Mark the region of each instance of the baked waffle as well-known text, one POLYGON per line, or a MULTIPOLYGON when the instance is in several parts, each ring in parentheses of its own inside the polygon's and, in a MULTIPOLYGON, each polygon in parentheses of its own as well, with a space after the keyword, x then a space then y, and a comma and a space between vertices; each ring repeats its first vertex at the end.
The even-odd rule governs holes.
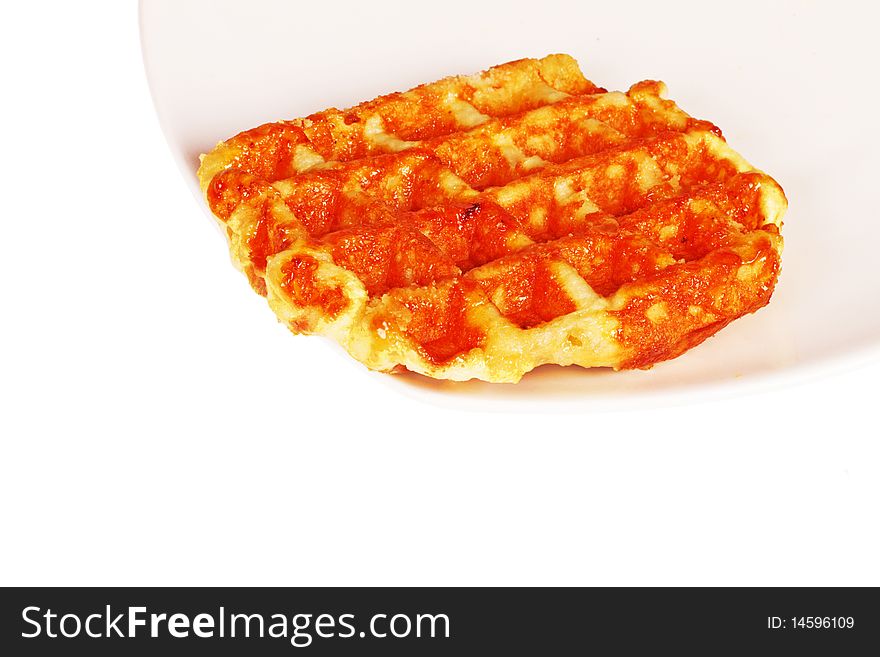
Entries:
POLYGON ((782 242, 779 230, 787 202, 780 186, 733 151, 713 124, 692 118, 665 97, 665 85, 651 81, 637 83, 626 92, 608 92, 586 79, 571 56, 553 55, 502 64, 477 75, 453 77, 374 99, 346 110, 328 109, 305 118, 266 124, 223 142, 203 158, 198 177, 210 208, 226 228, 234 261, 292 332, 324 334, 336 340, 354 357, 375 371, 409 370, 436 378, 514 382, 541 364, 646 368, 695 346, 737 318, 767 305, 779 273, 782 242))

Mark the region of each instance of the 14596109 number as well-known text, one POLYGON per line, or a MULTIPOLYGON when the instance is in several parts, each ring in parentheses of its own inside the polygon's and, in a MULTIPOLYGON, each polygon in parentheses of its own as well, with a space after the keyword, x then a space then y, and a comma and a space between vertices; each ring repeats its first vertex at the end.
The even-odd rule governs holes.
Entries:
POLYGON ((853 616, 795 616, 787 618, 783 618, 778 616, 771 616, 767 618, 767 625, 768 629, 853 629, 855 622, 853 616))

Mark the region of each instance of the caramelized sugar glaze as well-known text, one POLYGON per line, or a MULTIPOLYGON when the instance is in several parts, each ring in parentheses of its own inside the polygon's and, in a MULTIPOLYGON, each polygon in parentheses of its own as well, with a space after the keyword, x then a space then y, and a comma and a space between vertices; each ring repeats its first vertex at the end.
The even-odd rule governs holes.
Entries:
POLYGON ((768 303, 778 276, 782 241, 778 231, 787 204, 780 186, 733 151, 713 124, 691 118, 665 97, 663 84, 646 80, 622 92, 607 92, 585 79, 571 57, 555 54, 542 59, 513 61, 474 76, 449 78, 342 110, 329 109, 302 119, 267 124, 234 136, 205 156, 198 174, 211 209, 226 227, 234 260, 293 332, 329 334, 370 368, 389 371, 402 367, 438 378, 514 381, 541 363, 642 369, 692 348, 733 320, 768 303))

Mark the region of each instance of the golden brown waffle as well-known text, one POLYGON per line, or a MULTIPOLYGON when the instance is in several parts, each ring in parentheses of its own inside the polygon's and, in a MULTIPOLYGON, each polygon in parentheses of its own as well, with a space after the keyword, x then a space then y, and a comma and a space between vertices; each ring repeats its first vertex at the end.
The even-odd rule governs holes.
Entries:
POLYGON ((198 176, 212 211, 226 227, 234 261, 293 332, 329 335, 370 368, 387 371, 404 368, 437 378, 510 382, 542 364, 645 368, 683 353, 737 318, 768 304, 779 272, 782 239, 778 232, 787 201, 779 185, 732 150, 714 125, 690 117, 664 97, 663 83, 642 81, 625 93, 604 91, 584 78, 572 57, 555 55, 503 64, 478 75, 449 78, 342 110, 330 109, 302 119, 267 124, 233 137, 204 157, 198 176))

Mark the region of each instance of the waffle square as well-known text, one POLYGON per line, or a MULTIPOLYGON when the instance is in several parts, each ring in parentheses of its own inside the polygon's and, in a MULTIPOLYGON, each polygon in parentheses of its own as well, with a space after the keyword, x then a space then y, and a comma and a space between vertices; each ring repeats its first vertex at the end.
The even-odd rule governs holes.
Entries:
POLYGON ((586 79, 571 56, 553 55, 501 64, 477 75, 453 77, 369 101, 346 110, 332 108, 304 118, 265 124, 224 141, 202 159, 198 177, 210 209, 226 228, 233 260, 292 332, 329 335, 366 366, 379 371, 406 369, 436 378, 512 382, 542 364, 643 368, 680 355, 739 317, 767 305, 778 277, 783 242, 779 231, 787 203, 780 185, 732 151, 715 125, 692 118, 665 97, 665 85, 652 81, 638 82, 626 92, 608 92, 586 79))

